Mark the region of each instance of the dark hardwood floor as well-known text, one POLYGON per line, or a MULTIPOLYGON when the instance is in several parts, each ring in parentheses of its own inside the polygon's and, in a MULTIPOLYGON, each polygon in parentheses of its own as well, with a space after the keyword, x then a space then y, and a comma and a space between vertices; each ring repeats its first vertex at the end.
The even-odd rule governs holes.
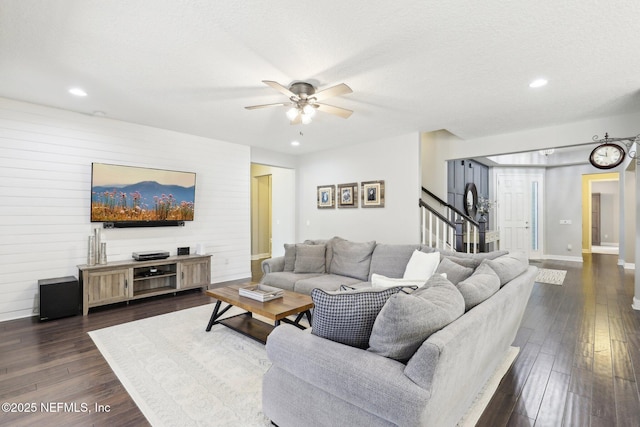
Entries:
POLYGON ((521 350, 514 364, 503 380, 477 426, 609 426, 640 426, 640 404, 638 384, 640 377, 640 312, 631 308, 634 291, 634 273, 617 266, 617 255, 585 255, 583 264, 546 261, 532 264, 547 268, 564 269, 568 272, 563 286, 536 283, 515 343, 521 350))
MULTIPOLYGON (((640 378, 640 312, 631 310, 633 291, 633 273, 616 266, 616 255, 591 255, 584 264, 547 261, 533 264, 543 267, 569 270, 563 286, 536 283, 515 343, 521 350, 514 364, 503 380, 492 400, 479 422, 479 426, 514 426, 527 425, 548 426, 640 426, 640 402, 637 383, 640 378)), ((211 299, 198 290, 94 310, 86 317, 78 316, 41 323, 34 319, 22 319, 0 323, 0 402, 13 402, 15 410, 36 403, 35 413, 0 413, 0 425, 18 426, 40 424, 59 426, 128 426, 148 425, 146 420, 104 360, 88 335, 88 331, 209 303, 211 299), (59 404, 76 404, 75 412, 65 411, 59 404), (109 412, 95 411, 96 404, 109 408, 109 412), (91 412, 83 412, 83 403, 91 412), (44 412, 42 405, 50 409, 44 412)))

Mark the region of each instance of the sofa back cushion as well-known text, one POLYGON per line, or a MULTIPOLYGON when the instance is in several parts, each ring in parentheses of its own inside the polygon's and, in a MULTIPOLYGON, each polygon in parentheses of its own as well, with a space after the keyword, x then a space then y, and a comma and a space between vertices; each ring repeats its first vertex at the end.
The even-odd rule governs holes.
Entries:
POLYGON ((423 287, 410 294, 401 292, 391 296, 381 310, 375 321, 369 341, 369 346, 368 350, 382 356, 392 358, 405 363, 431 334, 441 329, 462 315, 465 309, 465 302, 463 297, 453 284, 439 275, 431 277, 423 287))
POLYGON ((529 264, 527 255, 522 252, 513 252, 494 259, 485 261, 496 273, 500 279, 500 286, 504 286, 505 284, 521 274, 527 269, 529 264))
POLYGON ((325 273, 325 245, 316 245, 296 244, 296 253, 294 267, 294 273, 325 273))
POLYGON ((500 289, 500 279, 493 269, 487 263, 485 259, 470 277, 458 283, 456 286, 464 298, 465 304, 465 310, 469 310, 489 298, 500 289))
POLYGON ((444 257, 440 262, 434 274, 446 274, 446 278, 453 284, 455 285, 471 276, 476 268, 475 262, 467 262, 471 260, 460 258, 461 262, 457 262, 451 257, 444 257))
POLYGON ((368 347, 369 339, 376 318, 379 312, 391 295, 398 293, 400 288, 388 288, 372 289, 368 288, 342 292, 338 291, 326 291, 319 289, 312 289, 311 294, 314 306, 312 334, 347 345, 364 349, 368 347))
POLYGON ((288 272, 293 272, 294 270, 296 255, 296 244, 284 244, 284 267, 283 271, 288 272))
POLYGON ((329 272, 333 252, 332 251, 332 239, 326 240, 328 239, 307 239, 302 243, 312 245, 324 245, 326 249, 325 254, 325 272, 329 272))
POLYGON ((353 242, 336 237, 331 239, 332 253, 332 257, 329 272, 333 274, 355 278, 364 281, 368 280, 372 254, 376 245, 376 241, 364 242, 353 242))
POLYGON ((369 281, 371 281, 373 274, 377 274, 391 278, 402 278, 408 262, 412 255, 414 250, 419 249, 421 245, 377 244, 372 254, 370 268, 369 281))

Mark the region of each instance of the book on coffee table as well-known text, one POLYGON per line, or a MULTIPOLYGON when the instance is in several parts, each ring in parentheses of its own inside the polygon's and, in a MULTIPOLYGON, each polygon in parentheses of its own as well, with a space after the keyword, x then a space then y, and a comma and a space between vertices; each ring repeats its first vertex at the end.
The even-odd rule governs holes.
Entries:
POLYGON ((239 295, 257 300, 263 302, 269 301, 274 299, 283 297, 284 293, 281 289, 261 284, 253 285, 246 286, 239 288, 239 295))

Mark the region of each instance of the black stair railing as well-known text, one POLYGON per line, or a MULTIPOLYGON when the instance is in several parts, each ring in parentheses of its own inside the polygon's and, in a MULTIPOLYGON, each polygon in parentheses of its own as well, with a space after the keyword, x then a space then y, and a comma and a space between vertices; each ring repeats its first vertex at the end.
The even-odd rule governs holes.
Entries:
POLYGON ((440 198, 422 186, 423 196, 428 196, 420 199, 419 204, 422 213, 421 218, 421 225, 422 243, 437 248, 451 249, 460 252, 484 252, 486 248, 486 220, 477 221, 455 207, 440 198))

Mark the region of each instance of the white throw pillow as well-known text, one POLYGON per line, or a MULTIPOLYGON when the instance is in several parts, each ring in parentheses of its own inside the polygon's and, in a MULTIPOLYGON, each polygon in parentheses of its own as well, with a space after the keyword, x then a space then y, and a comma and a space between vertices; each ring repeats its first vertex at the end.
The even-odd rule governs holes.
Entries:
POLYGON ((427 253, 416 250, 415 249, 406 267, 403 277, 403 279, 422 280, 425 282, 433 275, 440 261, 440 253, 438 252, 427 253))

